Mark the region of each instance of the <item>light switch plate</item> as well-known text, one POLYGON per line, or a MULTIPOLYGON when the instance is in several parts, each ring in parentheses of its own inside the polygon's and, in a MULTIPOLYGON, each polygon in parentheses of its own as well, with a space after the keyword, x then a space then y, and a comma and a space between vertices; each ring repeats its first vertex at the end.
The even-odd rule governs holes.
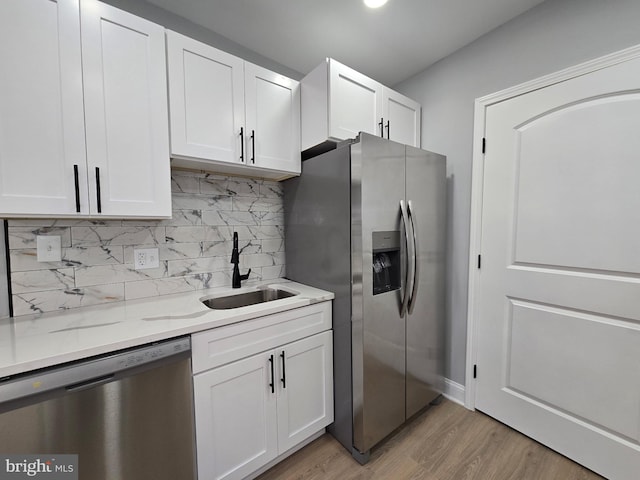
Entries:
POLYGON ((37 262, 54 262, 61 261, 61 237, 52 235, 51 236, 37 235, 37 262))
POLYGON ((139 270, 143 269, 158 268, 159 266, 159 257, 158 248, 149 248, 147 249, 134 249, 134 269, 139 270))

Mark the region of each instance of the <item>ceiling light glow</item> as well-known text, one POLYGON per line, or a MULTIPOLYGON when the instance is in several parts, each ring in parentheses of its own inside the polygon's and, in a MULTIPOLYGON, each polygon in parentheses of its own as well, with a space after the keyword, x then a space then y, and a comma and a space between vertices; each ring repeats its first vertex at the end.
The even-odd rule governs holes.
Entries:
POLYGON ((388 0, 364 0, 364 3, 367 7, 372 8, 378 8, 382 6, 387 3, 388 0))

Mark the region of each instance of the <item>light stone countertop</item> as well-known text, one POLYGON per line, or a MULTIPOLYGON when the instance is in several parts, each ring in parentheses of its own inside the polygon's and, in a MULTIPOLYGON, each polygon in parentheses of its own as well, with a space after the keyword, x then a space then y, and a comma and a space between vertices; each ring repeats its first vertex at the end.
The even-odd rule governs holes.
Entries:
POLYGON ((241 288, 221 287, 211 289, 73 309, 36 315, 30 315, 0 320, 0 378, 123 349, 205 330, 334 299, 333 293, 282 279, 249 283, 241 288), (300 292, 296 296, 244 307, 226 310, 212 310, 200 302, 202 298, 240 293, 268 285, 273 286, 277 285, 286 290, 300 292))

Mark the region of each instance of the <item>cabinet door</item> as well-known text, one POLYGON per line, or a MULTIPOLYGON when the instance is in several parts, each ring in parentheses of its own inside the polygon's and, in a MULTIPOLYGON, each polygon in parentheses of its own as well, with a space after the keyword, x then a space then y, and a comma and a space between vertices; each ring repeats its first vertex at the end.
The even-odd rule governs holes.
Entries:
POLYGON ((260 167, 296 173, 300 173, 300 91, 299 82, 249 63, 245 62, 245 106, 246 114, 248 163, 260 167))
POLYGON ((241 130, 244 126, 244 87, 243 60, 234 56, 174 32, 167 31, 168 57, 169 94, 171 122, 171 152, 173 156, 214 160, 239 164, 243 161, 241 147, 241 130))
POLYGON ((89 191, 92 214, 98 213, 111 216, 171 216, 170 177, 164 28, 95 0, 81 0, 82 42, 89 191))
POLYGON ((88 214, 82 87, 79 10, 77 0, 1 0, 0 5, 0 62, 2 70, 0 77, 0 216, 76 214, 76 200, 74 176, 74 164, 78 167, 80 212, 88 214))
POLYGON ((384 109, 383 114, 384 122, 384 137, 397 142, 419 148, 420 146, 421 114, 421 106, 416 102, 386 87, 384 89, 384 109))
POLYGON ((277 456, 277 444, 276 395, 268 385, 276 380, 272 376, 270 359, 275 360, 273 351, 256 355, 194 376, 194 394, 196 425, 198 480, 241 479, 259 468, 277 456))
POLYGON ((283 453, 289 449, 333 422, 333 380, 332 367, 333 363, 332 332, 328 331, 287 345, 276 351, 278 355, 278 452, 283 453))
POLYGON ((381 126, 383 105, 382 101, 383 85, 350 68, 330 59, 329 68, 329 136, 335 140, 342 140, 355 137, 361 131, 375 135, 381 136, 381 126))

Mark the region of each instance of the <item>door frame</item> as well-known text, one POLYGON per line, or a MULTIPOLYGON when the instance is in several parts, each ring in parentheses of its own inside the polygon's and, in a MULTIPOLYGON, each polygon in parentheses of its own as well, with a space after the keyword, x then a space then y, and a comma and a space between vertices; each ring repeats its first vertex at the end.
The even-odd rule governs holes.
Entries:
POLYGON ((467 409, 475 410, 476 382, 473 369, 476 364, 478 335, 477 331, 479 311, 480 291, 480 279, 477 256, 481 254, 482 240, 482 215, 484 172, 484 161, 483 144, 485 133, 487 108, 500 102, 602 69, 640 57, 640 45, 636 45, 535 79, 479 98, 475 99, 474 117, 472 167, 472 179, 470 233, 467 323, 466 365, 465 384, 465 399, 464 404, 467 409))

